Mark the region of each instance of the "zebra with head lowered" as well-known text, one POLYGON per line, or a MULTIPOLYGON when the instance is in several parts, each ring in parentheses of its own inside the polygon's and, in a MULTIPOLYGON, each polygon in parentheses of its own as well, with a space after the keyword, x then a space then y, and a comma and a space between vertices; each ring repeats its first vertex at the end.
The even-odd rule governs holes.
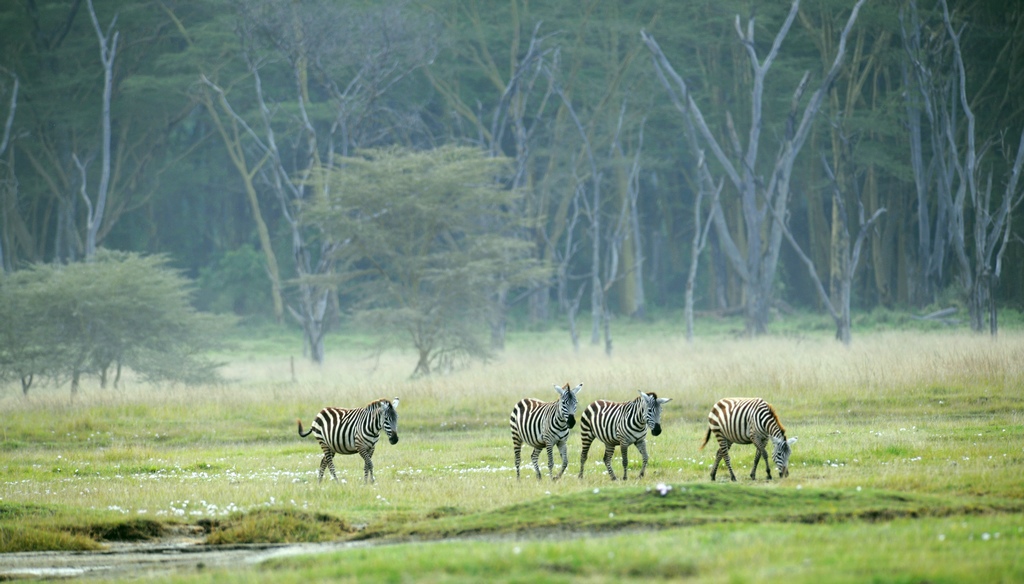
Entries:
POLYGON ((324 408, 316 416, 309 430, 304 433, 301 420, 297 420, 299 436, 306 437, 312 432, 317 439, 324 454, 319 467, 318 482, 322 481, 325 472, 328 468, 333 479, 337 480, 335 466, 333 460, 335 454, 349 455, 358 453, 364 459, 364 481, 374 482, 372 456, 382 428, 392 445, 399 441, 397 408, 400 400, 396 397, 393 401, 382 399, 376 400, 361 408, 346 409, 333 407, 324 408))
POLYGON ((768 455, 765 446, 770 439, 773 444, 773 460, 781 478, 787 477, 792 444, 797 438, 786 439, 785 431, 773 406, 760 398, 723 398, 714 405, 708 416, 708 427, 701 450, 708 442, 713 431, 720 446, 709 476, 714 482, 720 461, 724 458, 732 481, 737 481, 730 462, 729 450, 732 444, 755 444, 756 452, 753 468, 750 474, 751 479, 755 479, 758 462, 763 456, 768 480, 772 479, 768 455))
POLYGON ((546 402, 533 398, 527 398, 520 401, 514 406, 510 416, 510 422, 514 451, 517 479, 520 479, 521 450, 524 443, 534 448, 531 459, 539 480, 542 476, 538 460, 541 449, 547 449, 549 475, 554 479, 560 478, 568 466, 566 442, 570 429, 575 426, 575 413, 578 402, 577 395, 583 386, 582 382, 573 390, 568 383, 564 387, 554 386, 560 395, 558 401, 546 402), (553 449, 557 445, 562 461, 562 468, 557 478, 553 474, 553 449))
POLYGON ((643 479, 648 463, 648 455, 646 445, 648 427, 654 437, 661 434, 661 406, 672 400, 668 398, 658 398, 656 394, 639 391, 640 396, 629 402, 614 402, 606 400, 598 400, 591 403, 581 416, 581 429, 582 449, 579 478, 583 477, 586 462, 592 442, 597 438, 605 444, 604 463, 612 480, 617 480, 611 463, 616 446, 621 446, 623 469, 623 480, 626 480, 628 464, 628 447, 635 444, 642 457, 643 463, 638 477, 643 479))

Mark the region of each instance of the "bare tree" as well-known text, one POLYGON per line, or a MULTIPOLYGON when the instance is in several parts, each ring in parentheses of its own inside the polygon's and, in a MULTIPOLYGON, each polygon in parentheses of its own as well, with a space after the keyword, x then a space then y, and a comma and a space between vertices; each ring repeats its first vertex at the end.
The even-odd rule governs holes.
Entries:
POLYGON ((95 254, 97 243, 97 234, 103 222, 109 192, 111 161, 111 103, 113 80, 113 67, 117 52, 119 32, 114 30, 117 20, 116 13, 105 33, 101 27, 91 0, 87 0, 89 13, 99 44, 101 61, 104 71, 104 81, 102 99, 101 124, 102 128, 100 154, 101 162, 101 173, 94 204, 87 191, 87 171, 88 161, 82 163, 76 154, 72 154, 73 161, 80 173, 81 186, 80 192, 86 206, 86 226, 85 257, 90 260, 95 254))
POLYGON ((928 61, 928 56, 945 54, 948 41, 945 35, 923 35, 915 1, 899 11, 905 58, 901 63, 902 84, 908 89, 903 92, 910 151, 910 161, 915 187, 917 214, 917 236, 918 242, 916 275, 913 293, 917 304, 928 304, 934 301, 942 280, 949 249, 949 220, 952 203, 952 169, 950 143, 944 133, 955 129, 957 102, 946 97, 949 93, 945 82, 936 78, 928 61))
POLYGON ((405 30, 406 24, 395 5, 378 6, 369 16, 354 10, 341 14, 322 5, 304 6, 254 0, 238 4, 241 14, 238 30, 242 55, 250 75, 255 106, 255 125, 233 107, 225 89, 204 75, 201 80, 216 95, 219 106, 248 138, 251 152, 237 151, 255 162, 243 164, 250 181, 257 176, 276 199, 289 234, 296 273, 294 302, 286 307, 304 331, 304 349, 315 364, 324 359, 324 337, 329 327, 333 288, 323 277, 333 272, 336 247, 344 244, 308 231, 298 218, 298 208, 307 201, 324 197, 328 182, 314 180, 319 170, 331 167, 335 154, 346 155, 353 147, 373 145, 385 133, 384 129, 412 123, 381 102, 383 96, 410 73, 432 58, 432 49, 421 45, 416 34, 405 30), (263 84, 263 70, 272 66, 283 67, 292 80, 291 96, 268 95, 263 84), (309 87, 313 82, 328 95, 335 113, 329 124, 317 123, 309 112, 314 105, 309 87))
MULTIPOLYGON (((7 221, 6 200, 16 200, 17 179, 14 175, 13 165, 7 165, 10 176, 0 179, 0 207, 0 274, 10 271, 10 267, 7 256, 4 252, 7 246, 7 233, 6 229, 7 221), (14 191, 14 196, 9 196, 8 190, 14 191)), ((0 165, 3 165, 2 158, 9 146, 18 102, 18 95, 20 84, 17 75, 11 72, 10 76, 12 80, 10 101, 2 136, 0 140, 0 165)))
MULTIPOLYGON (((558 33, 541 34, 542 22, 535 22, 524 52, 520 54, 519 29, 521 22, 515 19, 510 25, 516 30, 515 39, 509 48, 509 70, 503 71, 493 59, 481 64, 498 90, 497 100, 489 110, 480 102, 474 107, 464 102, 457 86, 438 76, 428 67, 426 71, 432 84, 445 98, 460 121, 465 123, 476 136, 457 138, 476 143, 496 157, 505 156, 506 144, 510 137, 513 151, 507 154, 514 162, 513 171, 507 185, 514 189, 524 188, 530 180, 529 164, 535 157, 536 134, 545 126, 546 115, 553 93, 553 77, 544 73, 553 67, 557 69, 559 50, 551 46, 550 39, 558 33)), ((497 311, 491 320, 491 340, 493 349, 504 347, 507 318, 509 287, 506 280, 500 278, 496 283, 495 295, 497 311)), ((546 233, 540 233, 544 226, 537 225, 518 234, 525 240, 549 241, 546 233)), ((546 281, 533 287, 528 295, 534 303, 538 297, 546 300, 550 289, 550 282, 546 281)), ((535 213, 537 205, 524 197, 522 214, 535 213)), ((483 28, 480 15, 474 12, 470 21, 474 27, 483 28)), ((545 251, 537 249, 538 257, 543 257, 545 251)))
POLYGON ((733 155, 729 155, 709 128, 703 113, 691 95, 684 79, 678 74, 653 37, 641 30, 641 37, 653 56, 656 71, 676 107, 694 128, 713 155, 740 198, 746 247, 745 255, 736 245, 720 207, 713 212, 716 233, 730 263, 743 282, 746 302, 745 315, 748 335, 758 335, 767 332, 767 322, 783 233, 782 224, 771 219, 772 214, 784 214, 790 199, 790 180, 796 159, 808 137, 825 95, 837 76, 845 56, 846 42, 864 0, 859 0, 854 6, 840 37, 836 55, 829 70, 800 112, 800 104, 810 76, 807 71, 795 91, 785 134, 776 154, 769 179, 765 180, 757 173, 762 128, 764 123, 762 112, 765 79, 799 10, 799 0, 794 0, 787 16, 775 37, 768 54, 762 59, 758 56, 754 41, 754 18, 748 19, 745 29, 738 14, 735 20, 736 31, 750 61, 752 74, 750 128, 745 150, 729 118, 729 138, 733 155))
POLYGON ((862 247, 873 225, 887 209, 878 208, 869 219, 865 219, 865 209, 857 194, 859 231, 852 247, 849 246, 850 236, 848 224, 848 216, 842 192, 831 168, 823 154, 822 163, 830 180, 832 199, 832 203, 837 209, 835 215, 838 225, 833 225, 833 230, 839 229, 841 235, 837 238, 841 243, 838 249, 832 249, 832 255, 837 256, 837 264, 841 267, 830 287, 832 294, 827 291, 811 259, 801 247, 785 224, 786 218, 777 213, 773 217, 783 227, 784 235, 807 268, 821 300, 832 317, 836 326, 836 339, 848 346, 851 342, 851 312, 852 284, 859 262, 862 247))
POLYGON ((577 322, 577 317, 583 294, 587 287, 581 285, 577 287, 575 293, 570 292, 573 278, 569 271, 578 250, 578 240, 575 235, 576 227, 581 217, 581 201, 585 194, 583 181, 577 180, 571 205, 571 211, 567 218, 565 231, 561 251, 555 251, 556 266, 555 270, 558 302, 561 308, 565 313, 568 321, 570 337, 575 352, 579 352, 579 332, 577 322))
MULTIPOLYGON (((693 205, 693 224, 694 234, 692 240, 690 262, 686 283, 684 305, 684 311, 686 326, 686 340, 692 343, 694 335, 694 287, 698 269, 699 257, 706 245, 715 211, 719 208, 719 198, 724 185, 724 179, 720 180, 718 184, 714 184, 707 166, 703 151, 697 149, 698 157, 696 165, 697 181, 698 186, 693 205), (703 200, 708 193, 709 187, 713 187, 712 197, 706 215, 703 209, 703 200)), ((695 141, 696 137, 691 130, 687 134, 688 139, 695 141)))
MULTIPOLYGON (((960 34, 953 28, 946 0, 940 0, 945 30, 952 44, 955 73, 957 77, 957 96, 967 121, 966 138, 967 142, 961 159, 953 128, 949 127, 946 133, 952 154, 958 182, 950 223, 954 255, 958 261, 961 283, 966 294, 972 330, 983 331, 986 311, 989 316, 990 335, 996 336, 998 328, 992 289, 993 284, 1000 277, 1003 256, 1011 238, 1013 213, 1024 198, 1024 190, 1018 190, 1019 179, 1024 159, 1024 131, 1022 131, 1008 180, 1000 200, 994 202, 992 195, 993 182, 992 171, 988 172, 983 186, 982 158, 988 149, 986 145, 979 148, 976 142, 975 117, 967 97, 966 86, 966 70, 962 57, 960 34), (968 256, 968 247, 965 239, 969 235, 973 238, 973 258, 968 256), (974 215, 972 228, 968 234, 967 223, 970 215, 974 215)), ((946 119, 947 125, 954 122, 950 119, 946 119)))

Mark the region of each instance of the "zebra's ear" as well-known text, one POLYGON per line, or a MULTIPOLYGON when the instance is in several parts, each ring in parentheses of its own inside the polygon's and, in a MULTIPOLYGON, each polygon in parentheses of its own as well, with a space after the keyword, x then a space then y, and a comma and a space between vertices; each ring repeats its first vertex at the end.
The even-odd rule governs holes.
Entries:
POLYGON ((556 384, 553 386, 560 395, 565 393, 569 388, 569 384, 567 384, 563 389, 563 387, 556 384))
MULTIPOLYGON (((572 390, 574 394, 578 394, 581 390, 583 386, 583 385, 582 381, 577 387, 572 390)), ((567 383, 566 388, 567 390, 569 386, 567 383)))
POLYGON ((793 437, 789 439, 788 438, 787 443, 791 445, 797 441, 797 437, 793 437))
POLYGON ((400 401, 398 397, 395 397, 393 401, 391 403, 393 409, 397 409, 399 402, 400 401))
POLYGON ((664 404, 670 401, 671 401, 672 398, 658 398, 658 403, 660 404, 664 404))

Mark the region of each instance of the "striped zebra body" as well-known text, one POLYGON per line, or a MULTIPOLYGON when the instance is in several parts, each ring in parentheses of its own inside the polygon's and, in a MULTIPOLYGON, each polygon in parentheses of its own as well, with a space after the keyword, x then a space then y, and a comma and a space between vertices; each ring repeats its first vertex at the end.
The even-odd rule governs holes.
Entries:
POLYGON ((335 454, 347 455, 358 454, 364 459, 364 481, 374 482, 372 457, 382 429, 386 434, 391 444, 395 444, 399 441, 397 410, 400 399, 396 398, 390 402, 385 399, 377 400, 362 408, 349 409, 330 407, 322 409, 317 415, 308 431, 303 432, 302 421, 298 419, 298 433, 303 438, 313 432, 324 454, 319 467, 318 482, 322 481, 325 471, 329 469, 333 479, 337 480, 336 471, 333 459, 335 454))
POLYGON ((627 479, 628 457, 628 446, 635 445, 643 460, 639 478, 644 476, 648 463, 648 454, 646 446, 647 430, 651 430, 652 435, 657 436, 661 433, 660 417, 662 404, 667 403, 670 398, 658 398, 655 393, 645 393, 641 391, 637 398, 629 402, 614 402, 606 400, 598 400, 591 403, 581 416, 581 432, 582 448, 579 478, 583 477, 586 462, 592 442, 597 438, 605 444, 604 463, 612 480, 617 480, 611 462, 616 445, 621 447, 623 467, 623 480, 627 479))
POLYGON ((770 465, 766 447, 769 440, 773 443, 773 460, 781 478, 788 477, 788 465, 791 452, 791 445, 797 438, 786 439, 785 431, 774 408, 761 398, 725 398, 718 401, 713 407, 708 416, 708 428, 701 449, 707 444, 712 433, 716 436, 719 446, 710 475, 712 482, 715 478, 719 464, 724 459, 732 481, 736 481, 729 454, 729 450, 732 444, 754 444, 756 449, 754 465, 750 475, 751 479, 756 479, 756 470, 760 460, 764 459, 768 481, 772 479, 770 465))
POLYGON ((572 390, 568 383, 564 387, 554 386, 560 395, 558 401, 546 402, 533 398, 527 398, 520 401, 514 406, 510 416, 510 422, 514 451, 517 479, 520 479, 521 449, 524 444, 534 447, 531 457, 538 479, 542 478, 538 459, 542 449, 546 449, 548 458, 549 475, 555 480, 563 475, 568 464, 566 443, 570 430, 575 424, 575 413, 578 402, 577 395, 582 387, 582 383, 572 390), (558 448, 562 461, 561 471, 557 478, 553 474, 554 461, 553 449, 558 448))

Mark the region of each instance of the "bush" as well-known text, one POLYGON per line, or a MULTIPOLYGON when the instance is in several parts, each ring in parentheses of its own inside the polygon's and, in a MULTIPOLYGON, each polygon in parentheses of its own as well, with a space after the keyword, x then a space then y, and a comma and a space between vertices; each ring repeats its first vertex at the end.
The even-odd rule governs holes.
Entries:
POLYGON ((105 386, 112 374, 116 385, 124 366, 150 381, 204 382, 215 379, 217 366, 203 355, 218 346, 222 331, 234 321, 197 312, 190 304, 190 282, 168 266, 166 258, 100 250, 92 261, 66 265, 38 264, 0 279, 0 322, 6 323, 0 330, 0 380, 21 379, 26 394, 33 379, 45 378, 58 383, 70 380, 73 393, 84 375, 96 375, 105 386))

